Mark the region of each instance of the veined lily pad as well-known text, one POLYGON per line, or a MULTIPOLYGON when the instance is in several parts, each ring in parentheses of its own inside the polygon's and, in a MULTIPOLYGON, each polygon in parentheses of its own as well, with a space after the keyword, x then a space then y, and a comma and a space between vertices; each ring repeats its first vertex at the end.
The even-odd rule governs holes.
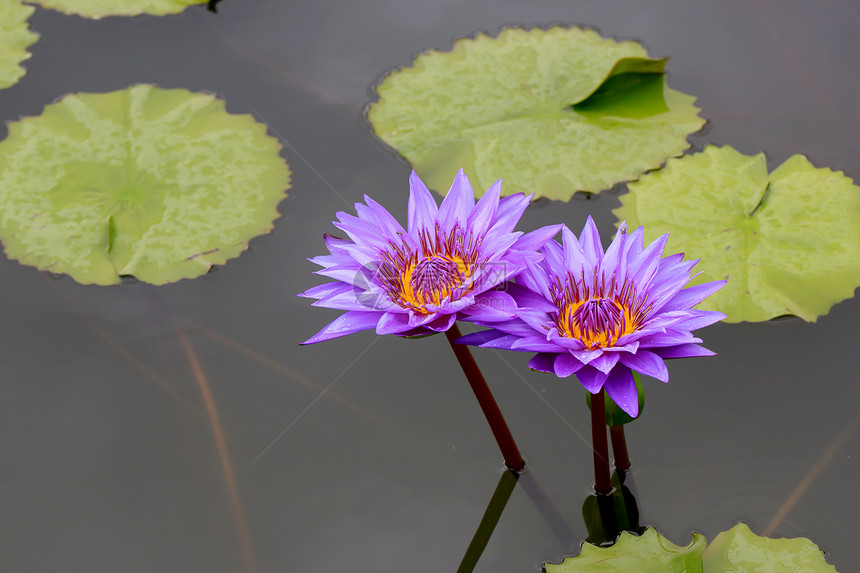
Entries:
POLYGON ((583 542, 580 554, 575 557, 566 558, 561 564, 545 563, 545 573, 568 573, 589 572, 612 573, 702 573, 702 557, 706 544, 704 536, 694 533, 691 542, 687 547, 680 547, 665 539, 654 528, 648 528, 640 537, 623 531, 615 544, 610 547, 600 547, 583 542))
POLYGON ((107 16, 134 16, 142 14, 156 15, 157 16, 180 13, 191 5, 204 4, 209 0, 32 0, 45 8, 93 19, 100 19, 107 16))
POLYGON ((496 39, 483 34, 455 42, 451 52, 432 51, 418 55, 412 66, 392 72, 376 87, 380 99, 369 107, 367 115, 377 135, 407 159, 430 187, 444 193, 453 174, 463 167, 476 189, 486 189, 494 180, 504 177, 503 193, 532 192, 539 196, 568 201, 575 191, 598 192, 661 165, 669 156, 680 155, 689 145, 685 137, 704 125, 692 97, 664 86, 664 60, 648 59, 646 50, 637 42, 608 40, 592 30, 556 27, 548 29, 505 29, 496 39))
POLYGON ((668 161, 666 167, 630 184, 630 193, 621 197, 622 206, 614 212, 632 228, 644 224, 647 241, 669 231, 668 252, 685 252, 688 257, 702 259, 696 269, 702 272, 693 283, 724 279, 727 285, 699 306, 726 313, 730 322, 767 320, 780 315, 796 315, 810 322, 827 313, 834 304, 851 296, 860 282, 860 190, 848 177, 825 168, 816 168, 803 156, 796 154, 768 175, 764 154, 745 156, 730 147, 708 147, 702 153, 668 161))
POLYGON ((6 88, 15 84, 27 71, 18 64, 32 56, 26 49, 38 40, 38 36, 28 29, 28 19, 34 11, 33 7, 24 5, 18 0, 0 0, 0 89, 6 88))
POLYGON ((728 531, 719 534, 705 550, 703 557, 703 573, 773 573, 792 572, 815 573, 837 573, 836 568, 826 562, 823 553, 813 542, 806 538, 774 539, 755 535, 745 524, 740 523, 728 531))
POLYGON ((252 238, 269 231, 289 183, 289 169, 279 154, 280 144, 266 134, 266 127, 247 115, 229 115, 223 102, 211 95, 139 84, 129 89, 102 94, 72 94, 45 108, 43 114, 9 124, 9 137, 0 143, 0 234, 8 257, 50 272, 67 273, 80 283, 113 284, 126 274, 155 285, 206 274, 210 267, 240 255, 252 238))

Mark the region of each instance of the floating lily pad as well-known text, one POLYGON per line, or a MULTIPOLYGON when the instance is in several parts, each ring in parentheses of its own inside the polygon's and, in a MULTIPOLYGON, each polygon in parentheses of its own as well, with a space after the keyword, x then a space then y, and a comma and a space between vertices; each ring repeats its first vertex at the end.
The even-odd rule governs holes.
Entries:
POLYGON ((575 557, 566 558, 561 564, 545 563, 545 573, 576 573, 580 572, 623 573, 637 572, 648 573, 702 573, 702 557, 706 544, 704 536, 694 533, 690 544, 685 547, 680 547, 665 539, 654 528, 648 528, 640 537, 623 531, 615 544, 610 547, 600 547, 583 542, 580 554, 575 557))
POLYGON ((80 283, 115 284, 126 274, 155 285, 206 274, 210 267, 240 255, 252 238, 269 231, 289 183, 289 169, 279 154, 280 144, 266 134, 266 127, 247 115, 228 115, 223 102, 208 94, 140 85, 106 94, 71 94, 46 107, 42 115, 10 123, 8 138, 0 143, 0 235, 8 257, 55 273, 67 273, 80 283))
POLYGON ((24 5, 18 0, 1 0, 0 5, 0 89, 6 88, 15 84, 27 71, 19 64, 32 56, 26 49, 38 40, 38 35, 29 30, 28 20, 35 9, 33 7, 24 5))
POLYGON ((740 523, 728 531, 719 534, 705 550, 703 557, 703 573, 773 573, 792 572, 815 573, 837 573, 836 568, 826 562, 823 553, 813 542, 806 538, 774 539, 755 535, 745 524, 740 523))
POLYGON ((107 16, 134 16, 142 14, 156 15, 157 16, 180 13, 191 5, 204 4, 209 0, 31 0, 45 8, 93 19, 100 19, 107 16))
POLYGON ((539 196, 568 201, 575 191, 599 192, 618 182, 636 179, 645 171, 659 167, 668 157, 681 154, 689 145, 685 136, 703 127, 692 97, 664 86, 664 60, 649 59, 641 44, 603 38, 593 30, 556 27, 548 29, 505 29, 496 39, 483 34, 455 42, 451 52, 432 51, 418 55, 412 66, 392 72, 376 87, 380 99, 369 107, 367 115, 376 134, 408 160, 428 185, 443 194, 453 173, 463 167, 476 189, 486 189, 494 180, 504 177, 503 193, 532 192, 539 196))
POLYGON ((689 257, 702 259, 695 269, 702 271, 692 284, 719 279, 728 280, 726 286, 703 302, 700 308, 725 312, 728 322, 761 321, 783 315, 796 315, 810 322, 827 313, 833 304, 852 296, 860 281, 860 188, 840 172, 815 167, 803 156, 796 154, 768 175, 764 154, 748 157, 729 147, 708 147, 702 153, 668 161, 666 167, 630 184, 630 193, 621 197, 622 206, 614 212, 632 228, 644 224, 647 241, 669 231, 668 252, 684 252, 689 257))

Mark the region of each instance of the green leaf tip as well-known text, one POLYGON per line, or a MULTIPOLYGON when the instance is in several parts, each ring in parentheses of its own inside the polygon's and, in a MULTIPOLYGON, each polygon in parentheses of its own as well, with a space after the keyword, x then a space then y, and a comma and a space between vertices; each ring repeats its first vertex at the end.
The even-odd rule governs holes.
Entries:
POLYGON ((195 277, 243 252, 252 238, 270 231, 290 180, 290 170, 279 154, 282 144, 266 134, 266 127, 247 115, 228 115, 224 102, 211 95, 139 84, 125 90, 99 94, 73 93, 46 107, 41 115, 10 123, 8 137, 0 143, 0 202, 4 207, 0 223, 0 237, 8 257, 43 270, 67 274, 82 284, 117 284, 124 275, 157 285, 195 277))
POLYGON ((34 11, 34 7, 25 5, 19 0, 5 0, 0 2, 0 90, 16 84, 27 72, 20 64, 32 56, 26 49, 38 40, 38 35, 29 30, 29 24, 28 20, 34 11))
POLYGON ((620 198, 621 206, 613 212, 631 228, 644 225, 646 242, 668 232, 667 252, 684 252, 689 257, 702 259, 696 269, 702 272, 691 284, 724 279, 728 284, 701 304, 699 308, 724 312, 728 322, 761 321, 784 315, 795 315, 812 322, 829 311, 834 304, 852 296, 860 281, 860 188, 841 172, 813 166, 805 156, 794 155, 768 175, 764 153, 748 157, 729 147, 707 146, 703 152, 667 161, 665 168, 648 174, 629 186, 630 192, 620 198))
POLYGON ((31 0, 45 8, 55 10, 67 14, 80 16, 91 19, 99 19, 109 16, 135 16, 143 14, 158 16, 180 13, 192 5, 206 4, 209 0, 31 0))
POLYGON ((780 573, 787 572, 822 573, 837 573, 836 568, 826 562, 822 551, 810 540, 806 538, 778 539, 758 536, 752 532, 746 524, 740 523, 726 532, 720 533, 704 551, 703 560, 703 573, 780 573))
POLYGON ((685 138, 705 125, 691 96, 667 88, 663 72, 666 60, 649 58, 645 49, 637 42, 606 39, 591 29, 554 27, 547 29, 506 28, 495 38, 483 34, 458 40, 447 53, 433 50, 418 55, 411 66, 389 73, 376 88, 380 99, 369 106, 367 115, 375 134, 409 161, 429 187, 446 193, 452 174, 462 167, 476 189, 485 189, 504 176, 503 195, 523 192, 566 202, 577 191, 596 193, 619 182, 637 179, 643 172, 659 167, 669 157, 679 155, 690 145, 685 138))
POLYGON ((615 544, 609 547, 600 547, 583 542, 580 554, 575 557, 568 557, 560 564, 545 563, 544 568, 545 573, 575 573, 584 572, 607 573, 702 573, 702 555, 705 549, 706 541, 704 536, 694 533, 690 544, 685 547, 678 546, 664 538, 653 528, 648 528, 640 537, 628 532, 622 532, 615 544))

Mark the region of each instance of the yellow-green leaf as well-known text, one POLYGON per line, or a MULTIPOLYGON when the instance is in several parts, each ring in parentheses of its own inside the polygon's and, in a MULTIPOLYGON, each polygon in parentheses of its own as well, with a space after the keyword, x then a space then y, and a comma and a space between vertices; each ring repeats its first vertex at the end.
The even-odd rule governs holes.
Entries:
POLYGON ((367 114, 376 134, 406 158, 430 187, 444 194, 454 172, 463 167, 476 189, 485 189, 496 180, 504 177, 503 193, 533 192, 539 197, 567 200, 577 191, 598 192, 618 182, 632 180, 689 147, 685 136, 700 129, 704 123, 693 104, 694 98, 666 87, 663 74, 665 60, 650 59, 641 44, 603 38, 593 30, 556 27, 548 29, 505 29, 495 39, 483 34, 455 42, 451 52, 431 51, 418 55, 412 66, 392 72, 376 87, 380 99, 371 105, 367 114))
POLYGON ((728 531, 720 533, 704 551, 703 560, 703 573, 837 573, 836 568, 826 562, 822 551, 808 538, 776 539, 755 535, 746 524, 740 523, 728 531))
POLYGON ((0 0, 0 89, 6 88, 15 84, 27 71, 19 64, 32 56, 26 49, 38 40, 38 36, 29 30, 28 19, 34 11, 33 7, 24 5, 18 0, 0 0))
POLYGON ((8 257, 55 273, 66 273, 80 283, 115 284, 125 275, 147 282, 161 284, 205 274, 210 267, 240 255, 252 238, 269 231, 289 183, 289 169, 279 154, 280 144, 266 134, 266 127, 247 115, 228 115, 223 102, 211 95, 139 85, 127 89, 103 94, 71 94, 46 107, 42 115, 9 124, 9 137, 0 143, 0 234, 8 257))
POLYGON ((704 536, 694 533, 690 544, 685 547, 678 546, 662 537, 654 528, 648 528, 640 537, 625 531, 621 533, 616 543, 609 547, 600 547, 583 542, 580 554, 575 557, 568 557, 560 564, 545 563, 545 573, 578 573, 583 572, 608 573, 702 573, 702 555, 706 545, 704 536))
POLYGON ((703 302, 700 308, 725 312, 730 322, 767 320, 782 315, 796 315, 810 322, 827 313, 834 304, 852 296, 860 281, 860 188, 841 172, 813 166, 804 156, 796 154, 768 175, 764 154, 745 156, 730 147, 708 147, 701 153, 668 161, 664 169, 656 171, 629 185, 630 193, 621 197, 622 206, 614 212, 632 228, 644 224, 647 241, 669 232, 668 252, 684 252, 690 258, 702 258, 696 269, 703 272, 691 284, 714 280, 727 280, 726 286, 703 302))
POLYGON ((67 14, 71 14, 93 19, 100 19, 107 16, 134 16, 142 14, 157 15, 178 14, 191 5, 204 4, 209 0, 31 0, 46 8, 56 10, 67 14))

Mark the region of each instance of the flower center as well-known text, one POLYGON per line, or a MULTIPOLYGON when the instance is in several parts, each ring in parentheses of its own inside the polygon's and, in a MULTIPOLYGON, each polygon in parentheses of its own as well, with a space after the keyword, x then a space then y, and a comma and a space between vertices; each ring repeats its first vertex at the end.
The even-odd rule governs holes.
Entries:
POLYGON ((614 299, 605 297, 600 297, 587 300, 565 303, 558 315, 557 324, 559 333, 566 337, 578 339, 590 348, 603 348, 615 344, 619 338, 636 330, 637 322, 635 314, 622 303, 614 299))
POLYGON ((447 234, 437 227, 419 233, 417 249, 412 249, 403 245, 392 244, 389 249, 380 253, 380 264, 378 268, 378 279, 392 302, 406 309, 425 314, 430 313, 426 305, 440 305, 446 298, 450 300, 462 295, 458 290, 468 291, 471 286, 470 281, 478 265, 479 242, 456 227, 447 234))

